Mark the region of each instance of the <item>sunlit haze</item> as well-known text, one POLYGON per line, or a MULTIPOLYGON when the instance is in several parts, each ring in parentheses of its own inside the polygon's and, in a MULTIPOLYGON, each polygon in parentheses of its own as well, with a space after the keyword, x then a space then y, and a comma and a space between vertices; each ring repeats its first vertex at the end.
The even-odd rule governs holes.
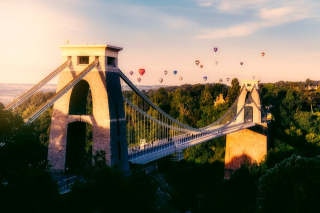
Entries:
MULTIPOLYGON (((290 81, 303 81, 307 78, 320 81, 320 0, 183 0, 164 0, 160 1, 140 0, 120 0, 116 1, 106 0, 57 0, 53 1, 21 0, 0 1, 0 40, 1 44, 0 59, 0 83, 37 83, 61 64, 61 51, 57 45, 64 45, 69 40, 69 45, 106 44, 123 47, 119 57, 119 68, 129 76, 130 70, 135 72, 130 78, 136 84, 139 68, 143 68, 147 71, 142 78, 141 85, 159 85, 159 78, 164 78, 163 85, 179 85, 183 83, 204 83, 203 76, 209 77, 206 83, 216 82, 221 78, 228 78, 250 79, 254 76, 264 82, 273 82, 281 80, 290 81), (195 60, 199 60, 203 67, 202 69, 195 64, 195 60), (183 82, 179 81, 179 76, 183 76, 183 82), (218 51, 214 52, 213 47, 218 47, 218 51), (164 70, 168 71, 167 75, 162 74, 164 70), (177 75, 173 74, 174 69, 178 71, 177 75), (261 52, 265 52, 265 56, 261 57, 261 52)), ((49 83, 57 83, 56 78, 49 83)))

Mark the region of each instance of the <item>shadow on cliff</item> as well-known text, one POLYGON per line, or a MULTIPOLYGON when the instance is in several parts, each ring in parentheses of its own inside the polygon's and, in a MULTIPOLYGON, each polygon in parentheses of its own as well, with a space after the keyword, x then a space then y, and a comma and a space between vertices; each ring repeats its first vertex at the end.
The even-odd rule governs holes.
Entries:
POLYGON ((224 178, 226 179, 230 179, 236 170, 241 168, 242 165, 247 164, 247 165, 251 165, 254 163, 256 163, 256 161, 254 160, 248 155, 244 153, 244 154, 233 157, 230 161, 231 162, 225 163, 224 178))

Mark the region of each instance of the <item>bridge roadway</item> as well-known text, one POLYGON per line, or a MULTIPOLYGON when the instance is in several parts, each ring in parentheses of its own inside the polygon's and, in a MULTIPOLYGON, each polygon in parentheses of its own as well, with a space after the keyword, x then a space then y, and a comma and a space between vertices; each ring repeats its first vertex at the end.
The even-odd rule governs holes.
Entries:
POLYGON ((132 151, 132 149, 129 149, 128 152, 129 161, 133 163, 140 164, 144 164, 161 158, 170 155, 174 153, 178 150, 183 150, 192 146, 211 140, 215 138, 223 136, 240 130, 245 129, 252 127, 256 125, 256 123, 243 123, 241 124, 231 125, 221 129, 217 129, 211 130, 205 133, 200 133, 193 136, 189 136, 182 138, 177 138, 178 140, 173 139, 171 142, 171 140, 166 143, 162 144, 157 144, 149 147, 142 150, 136 151, 132 151))

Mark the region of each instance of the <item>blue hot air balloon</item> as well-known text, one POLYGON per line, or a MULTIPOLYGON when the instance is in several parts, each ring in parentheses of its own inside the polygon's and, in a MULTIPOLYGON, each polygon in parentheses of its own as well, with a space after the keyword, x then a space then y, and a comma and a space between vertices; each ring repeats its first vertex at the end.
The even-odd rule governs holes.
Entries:
POLYGON ((177 72, 175 69, 173 72, 176 76, 177 72))
POLYGON ((205 82, 207 79, 207 77, 205 76, 203 78, 205 82))

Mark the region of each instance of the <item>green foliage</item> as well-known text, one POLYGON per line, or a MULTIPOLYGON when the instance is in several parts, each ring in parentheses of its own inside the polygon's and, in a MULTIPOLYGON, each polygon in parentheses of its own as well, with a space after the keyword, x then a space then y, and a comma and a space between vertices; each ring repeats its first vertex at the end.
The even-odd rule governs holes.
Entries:
POLYGON ((201 144, 197 145, 196 146, 185 150, 184 153, 184 157, 186 161, 198 163, 202 164, 205 163, 213 163, 216 161, 220 162, 224 162, 225 146, 226 138, 227 137, 223 136, 201 144))
MULTIPOLYGON (((25 118, 33 113, 40 106, 55 94, 52 92, 37 92, 20 105, 17 109, 15 109, 14 113, 19 115, 23 118, 25 118)), ((30 125, 33 130, 33 131, 37 137, 39 137, 41 144, 45 145, 47 148, 49 144, 50 127, 51 123, 52 107, 48 109, 43 113, 30 125)))
POLYGON ((229 87, 228 94, 229 98, 229 102, 232 104, 236 99, 239 94, 241 86, 240 87, 239 82, 237 78, 234 78, 231 83, 231 87, 229 87))
POLYGON ((320 210, 318 203, 320 196, 320 158, 309 158, 301 157, 297 155, 293 155, 270 169, 259 179, 258 184, 259 193, 258 194, 258 208, 257 212, 288 212, 292 213, 297 212, 319 212, 320 210))
POLYGON ((22 119, 20 116, 9 111, 4 111, 0 108, 0 142, 5 144, 0 147, 0 212, 55 212, 58 210, 56 206, 52 206, 52 202, 58 203, 59 196, 57 184, 52 179, 51 175, 45 171, 47 164, 46 158, 47 156, 47 148, 42 144, 31 126, 24 126, 22 119))
POLYGON ((130 176, 125 176, 121 171, 109 167, 106 162, 105 153, 102 151, 97 153, 93 156, 94 164, 84 175, 85 181, 81 182, 76 182, 72 187, 72 191, 66 195, 65 206, 66 212, 146 212, 156 212, 156 208, 154 204, 156 196, 157 185, 151 181, 149 176, 134 173, 130 176))

